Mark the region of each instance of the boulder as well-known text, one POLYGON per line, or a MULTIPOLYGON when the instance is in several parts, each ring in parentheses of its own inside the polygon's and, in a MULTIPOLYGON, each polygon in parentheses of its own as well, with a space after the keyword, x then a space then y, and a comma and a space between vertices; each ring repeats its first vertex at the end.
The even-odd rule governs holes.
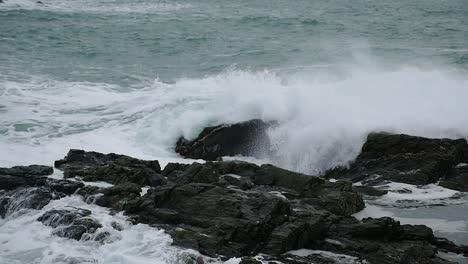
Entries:
POLYGON ((193 140, 188 140, 184 138, 180 138, 176 144, 175 151, 184 157, 188 158, 210 160, 216 160, 224 156, 234 156, 238 155, 260 157, 271 149, 270 142, 267 133, 267 129, 273 124, 257 119, 233 124, 223 124, 206 128, 193 140))
POLYGON ((127 182, 137 183, 140 186, 154 184, 160 176, 161 168, 157 160, 151 161, 141 160, 123 155, 113 154, 103 154, 95 152, 87 152, 83 150, 73 150, 72 148, 64 159, 55 161, 55 167, 64 171, 64 178, 79 177, 86 181, 103 181, 115 184, 119 184, 127 182))
POLYGON ((440 179, 446 179, 450 174, 453 167, 462 162, 468 160, 468 145, 466 139, 432 139, 401 134, 371 133, 368 137, 358 157, 350 164, 349 168, 336 168, 331 170, 326 173, 325 177, 339 179, 348 179, 354 182, 362 181, 366 185, 373 185, 378 184, 386 180, 411 184, 422 185, 436 182, 440 179))
POLYGON ((61 210, 51 210, 46 212, 36 220, 41 222, 45 225, 54 228, 53 234, 62 237, 78 240, 82 238, 84 234, 89 233, 94 233, 98 228, 102 227, 100 223, 96 220, 90 217, 91 211, 85 209, 77 208, 70 208, 71 209, 61 210))

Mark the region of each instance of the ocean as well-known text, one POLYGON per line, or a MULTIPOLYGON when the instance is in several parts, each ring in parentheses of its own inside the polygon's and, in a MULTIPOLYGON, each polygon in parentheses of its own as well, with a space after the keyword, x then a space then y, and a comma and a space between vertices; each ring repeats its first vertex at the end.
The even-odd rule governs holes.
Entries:
MULTIPOLYGON (((345 165, 356 157, 369 131, 385 131, 431 137, 468 138, 468 2, 464 0, 431 0, 389 1, 367 0, 346 1, 302 0, 287 1, 273 0, 198 0, 157 1, 153 0, 40 0, 4 0, 0 5, 0 167, 34 164, 50 165, 73 148, 124 154, 144 159, 157 159, 164 165, 170 161, 183 161, 173 150, 178 137, 194 138, 206 126, 258 118, 279 123, 269 134, 278 155, 271 159, 257 160, 246 157, 236 157, 260 163, 267 162, 296 171, 317 175, 337 165, 345 165)), ((98 263, 169 263, 186 250, 170 246, 170 237, 161 230, 142 225, 129 228, 116 243, 106 245, 98 250, 92 242, 81 243, 52 237, 48 228, 34 221, 41 212, 30 211, 10 219, 0 220, 0 263, 67 263, 73 257, 89 258, 98 263)), ((400 216, 418 223, 438 225, 438 231, 459 242, 468 243, 467 200, 463 198, 440 207, 430 207, 454 194, 430 185, 431 192, 442 193, 422 211, 416 208, 402 209, 392 201, 370 206, 371 214, 400 216)), ((104 224, 110 216, 103 209, 72 198, 57 200, 47 207, 75 205, 92 209, 104 224)), ((123 222, 124 215, 111 217, 123 222)))

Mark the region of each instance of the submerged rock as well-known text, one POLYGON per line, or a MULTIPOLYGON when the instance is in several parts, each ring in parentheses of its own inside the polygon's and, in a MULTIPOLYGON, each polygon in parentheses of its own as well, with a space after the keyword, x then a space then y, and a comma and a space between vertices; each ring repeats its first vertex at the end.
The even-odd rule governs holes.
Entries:
POLYGON ((140 185, 150 185, 155 182, 157 182, 157 178, 161 178, 161 169, 158 161, 151 161, 141 160, 123 155, 115 154, 105 154, 94 152, 87 152, 83 150, 72 150, 68 152, 67 156, 63 159, 55 162, 55 167, 64 171, 64 178, 79 177, 86 181, 103 181, 114 184, 119 184, 127 182, 131 182, 140 185))
POLYGON ((89 233, 94 233, 98 228, 102 227, 100 223, 96 220, 90 217, 91 211, 85 209, 77 208, 71 208, 68 210, 51 210, 46 212, 40 217, 36 220, 41 222, 45 225, 54 228, 53 234, 62 237, 80 240, 84 234, 89 233))
POLYGON ((270 150, 270 142, 267 133, 267 129, 273 124, 257 119, 233 124, 224 124, 216 126, 207 127, 200 133, 196 139, 190 141, 184 138, 180 138, 176 144, 175 151, 181 155, 188 158, 210 160, 216 160, 221 157, 226 156, 234 156, 239 155, 259 157, 270 150))
POLYGON ((361 181, 366 185, 373 185, 378 184, 386 180, 411 184, 422 185, 438 182, 441 179, 448 181, 455 178, 450 176, 453 168, 458 164, 468 160, 468 145, 466 139, 459 139, 455 140, 447 139, 432 139, 400 134, 372 133, 368 137, 366 142, 362 148, 361 152, 354 162, 351 163, 349 168, 336 168, 327 172, 325 177, 340 179, 348 179, 354 182, 361 181))

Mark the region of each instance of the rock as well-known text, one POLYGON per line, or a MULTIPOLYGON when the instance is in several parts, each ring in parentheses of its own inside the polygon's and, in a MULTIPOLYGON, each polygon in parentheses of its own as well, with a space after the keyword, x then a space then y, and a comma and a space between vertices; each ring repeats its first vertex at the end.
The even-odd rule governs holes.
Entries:
POLYGON ((468 192, 468 164, 464 163, 461 163, 456 166, 450 170, 450 171, 446 177, 440 180, 439 185, 448 188, 460 191, 468 192))
POLYGON ((161 172, 160 166, 158 161, 150 161, 140 160, 123 155, 113 154, 103 154, 95 152, 88 152, 81 150, 70 150, 65 158, 54 163, 56 167, 64 171, 64 178, 79 177, 86 181, 105 181, 114 184, 119 184, 127 182, 133 182, 140 186, 145 185, 150 185, 161 172))
POLYGON ((85 209, 77 208, 71 208, 68 210, 51 210, 46 212, 40 217, 36 220, 41 222, 45 225, 54 228, 53 234, 61 237, 72 238, 70 239, 80 240, 84 234, 89 233, 94 233, 98 228, 103 227, 98 222, 98 221, 90 217, 91 211, 85 209))
POLYGON ((37 165, 32 165, 28 166, 17 166, 10 168, 0 168, 0 190, 12 190, 21 187, 25 187, 40 186, 44 185, 47 179, 45 176, 49 175, 53 173, 52 167, 37 165))
POLYGON ((176 144, 175 151, 184 157, 196 159, 215 160, 224 156, 234 156, 239 155, 260 157, 270 150, 270 142, 267 133, 267 129, 273 124, 257 119, 234 124, 226 124, 210 127, 206 127, 195 140, 189 141, 184 138, 180 138, 176 144))
POLYGON ((183 172, 189 165, 190 164, 172 163, 168 163, 165 167, 161 174, 165 177, 171 178, 175 178, 183 172))
MULTIPOLYGON (((40 208, 46 202, 65 193, 83 195, 86 201, 110 208, 112 213, 123 211, 132 223, 143 223, 163 229, 172 237, 174 245, 194 249, 205 255, 223 258, 242 257, 242 263, 257 263, 259 254, 265 261, 291 263, 449 263, 435 256, 438 249, 464 253, 466 248, 435 237, 431 229, 425 226, 403 225, 391 218, 366 218, 361 221, 351 216, 365 207, 361 196, 352 185, 351 181, 341 180, 333 182, 317 177, 294 172, 269 165, 260 166, 241 161, 193 163, 189 165, 171 163, 162 172, 157 161, 143 161, 120 155, 72 150, 65 159, 57 162, 56 166, 64 170, 67 177, 77 176, 88 179, 118 182, 113 187, 100 188, 69 181, 49 179, 40 186, 0 191, 0 213, 10 210, 12 201, 25 200, 23 196, 19 199, 11 198, 14 193, 33 188, 45 192, 42 198, 40 194, 36 200, 30 200, 31 206, 40 208), (155 184, 141 197, 141 186, 150 182, 155 184), (309 249, 310 254, 294 255, 290 250, 309 249), (37 200, 41 204, 31 204, 37 200)), ((67 208, 60 210, 50 210, 43 214, 38 220, 54 228, 53 234, 78 240, 93 240, 103 243, 112 240, 111 230, 97 230, 102 226, 91 216, 91 212, 81 208, 67 208)), ((363 193, 379 193, 376 189, 366 186, 357 189, 363 193)), ((192 263, 203 263, 194 254, 183 260, 192 263)), ((116 230, 123 230, 115 223, 111 226, 116 230)))
POLYGON ((53 168, 49 166, 37 165, 31 165, 27 166, 15 166, 11 168, 0 168, 0 174, 18 176, 44 176, 51 175, 53 172, 53 168))
POLYGON ((358 193, 370 196, 382 196, 388 193, 388 191, 386 190, 382 190, 369 186, 359 186, 353 185, 352 188, 352 190, 358 193))
POLYGON ((61 193, 57 193, 53 192, 50 188, 42 187, 26 187, 22 188, 18 188, 14 190, 10 191, 3 191, 3 193, 0 193, 0 216, 3 218, 14 213, 17 213, 24 209, 41 209, 51 201, 51 200, 58 199, 65 195, 61 193))
POLYGON ((101 206, 108 207, 112 208, 119 211, 123 210, 127 204, 140 197, 141 188, 137 184, 128 182, 123 184, 114 186, 100 190, 99 192, 103 194, 102 196, 98 196, 95 201, 96 204, 101 206))
POLYGON ((81 182, 66 180, 48 179, 45 184, 45 186, 49 187, 51 190, 69 195, 74 193, 79 189, 84 187, 85 185, 81 182))
POLYGON ((422 185, 437 182, 439 179, 447 177, 454 166, 468 159, 468 145, 465 139, 459 139, 455 140, 447 139, 431 139, 400 134, 372 133, 368 137, 366 142, 362 148, 361 152, 354 162, 351 163, 349 168, 336 168, 325 173, 327 178, 345 179, 349 179, 354 182, 361 181, 366 185, 374 185, 386 180, 411 184, 422 185))
POLYGON ((168 175, 168 184, 151 188, 146 195, 133 201, 129 201, 121 208, 138 222, 159 226, 167 231, 173 238, 176 245, 193 248, 207 255, 239 256, 261 252, 279 255, 289 250, 313 244, 324 237, 330 221, 339 215, 349 215, 362 209, 364 205, 361 197, 352 191, 350 182, 329 183, 322 179, 278 168, 271 165, 258 166, 247 162, 230 161, 232 162, 220 162, 194 163, 190 165, 171 165, 161 174, 168 175))

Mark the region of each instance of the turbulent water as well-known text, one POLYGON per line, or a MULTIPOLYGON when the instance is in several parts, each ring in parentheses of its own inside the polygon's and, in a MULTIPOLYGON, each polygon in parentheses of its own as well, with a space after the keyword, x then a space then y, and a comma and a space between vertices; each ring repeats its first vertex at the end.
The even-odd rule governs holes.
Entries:
MULTIPOLYGON (((172 149, 179 136, 194 137, 206 125, 260 118, 279 121, 279 126, 268 131, 279 156, 265 160, 293 170, 314 174, 338 164, 345 164, 356 157, 368 131, 382 130, 434 137, 468 138, 468 2, 464 0, 356 1, 202 0, 159 1, 143 0, 42 0, 43 5, 31 0, 5 0, 0 5, 0 166, 35 164, 50 164, 72 148, 121 153, 141 158, 159 159, 162 163, 179 158, 172 149)), ((57 255, 78 254, 82 246, 68 241, 67 249, 56 251, 61 239, 47 236, 46 228, 32 220, 35 211, 1 224, 0 253, 7 254, 8 263, 15 263, 13 256, 26 253, 33 257, 18 259, 17 263, 65 262, 57 255), (18 241, 11 239, 29 231, 33 233, 37 244, 18 247, 18 241), (29 229, 16 230, 25 224, 29 229)), ((119 242, 134 245, 137 249, 129 254, 135 256, 148 247, 166 246, 167 240, 139 244, 144 227, 134 227, 135 232, 119 242)), ((110 260, 105 252, 114 252, 118 243, 93 255, 101 263, 151 263, 143 259, 131 259, 118 256, 110 260)), ((467 216, 456 210, 447 212, 447 217, 459 223, 459 231, 467 233, 467 216)), ((418 218, 432 218, 441 212, 432 211, 418 218)))

